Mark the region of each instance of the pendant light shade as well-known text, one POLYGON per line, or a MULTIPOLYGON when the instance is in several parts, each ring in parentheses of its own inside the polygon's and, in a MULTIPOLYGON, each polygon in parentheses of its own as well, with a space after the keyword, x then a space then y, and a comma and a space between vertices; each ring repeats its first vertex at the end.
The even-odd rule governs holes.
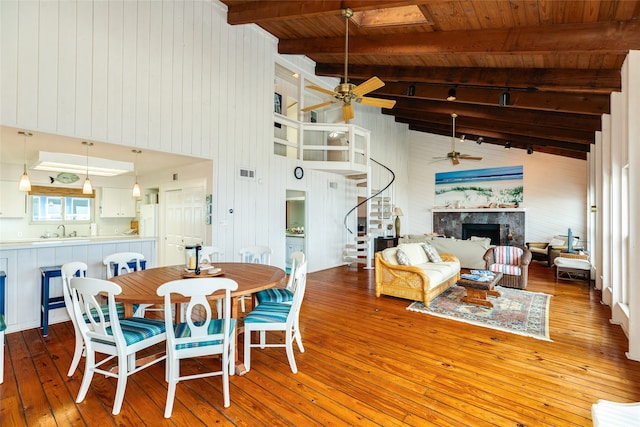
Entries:
POLYGON ((23 135, 23 162, 24 160, 23 167, 23 173, 20 180, 19 185, 19 191, 31 191, 31 185, 30 180, 27 173, 26 166, 26 138, 32 136, 32 133, 24 131, 21 131, 17 133, 23 135))
POLYGON ((82 144, 83 144, 87 147, 86 152, 87 152, 86 157, 86 178, 84 182, 82 190, 83 194, 92 194, 93 192, 92 184, 91 184, 88 173, 89 169, 89 147, 94 145, 93 144, 92 142, 83 141, 82 144))
POLYGON ((136 198, 140 198, 141 194, 140 186, 139 186, 137 178, 137 156, 143 152, 135 149, 131 151, 136 154, 135 155, 134 168, 135 178, 135 182, 132 191, 132 197, 136 198))

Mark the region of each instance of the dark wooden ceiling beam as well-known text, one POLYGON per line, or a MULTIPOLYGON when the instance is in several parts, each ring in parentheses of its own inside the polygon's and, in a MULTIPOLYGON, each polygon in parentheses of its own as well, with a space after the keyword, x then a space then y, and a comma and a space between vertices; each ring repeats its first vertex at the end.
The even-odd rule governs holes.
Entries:
MULTIPOLYGON (((492 120, 470 117, 459 117, 456 123, 457 135, 464 133, 463 128, 474 129, 474 133, 480 134, 493 132, 497 129, 504 133, 526 137, 537 138, 588 145, 595 142, 595 132, 572 129, 567 129, 529 124, 517 123, 496 119, 492 120)), ((451 130, 451 117, 447 115, 423 112, 412 110, 395 110, 383 110, 383 113, 394 115, 397 121, 403 119, 417 121, 421 121, 448 126, 451 130)))
MULTIPOLYGON (((510 108, 548 111, 595 115, 599 117, 604 113, 610 113, 610 95, 564 93, 534 92, 515 90, 510 92, 510 108)), ((504 89, 477 88, 471 87, 459 87, 457 91, 457 100, 451 105, 464 104, 477 104, 491 106, 497 106, 500 94, 504 89)), ((440 101, 446 98, 448 89, 452 86, 432 85, 421 83, 415 83, 415 95, 410 98, 440 101)), ((370 95, 380 97, 407 97, 409 83, 398 83, 390 82, 370 95)))
MULTIPOLYGON (((582 156, 590 151, 590 146, 582 144, 577 144, 538 138, 526 137, 511 134, 498 131, 482 131, 483 134, 473 133, 479 131, 471 128, 464 127, 460 128, 467 137, 468 143, 474 143, 481 135, 483 139, 482 143, 503 146, 508 140, 513 148, 527 149, 531 146, 534 150, 541 151, 543 147, 549 150, 559 150, 565 154, 577 153, 577 156, 570 155, 576 158, 586 158, 582 156)), ((450 130, 438 124, 400 119, 396 118, 396 122, 408 124, 410 130, 425 132, 438 135, 445 136, 450 138, 450 130)), ((464 151, 464 145, 467 143, 461 143, 456 141, 456 151, 464 151)), ((450 143, 448 140, 444 148, 450 150, 450 143)))
MULTIPOLYGON (((599 22, 553 25, 533 27, 513 27, 506 29, 463 30, 440 32, 414 32, 408 33, 396 32, 392 38, 385 34, 374 35, 370 34, 349 36, 349 56, 362 55, 381 54, 390 56, 395 55, 417 55, 426 56, 430 54, 489 54, 493 55, 544 54, 554 54, 565 51, 574 53, 625 54, 630 50, 640 49, 640 20, 630 20, 628 21, 599 22)), ((335 54, 344 52, 344 36, 328 37, 280 40, 278 47, 280 54, 304 54, 313 58, 316 54, 335 54)))
MULTIPOLYGON (((387 82, 399 81, 415 83, 420 82, 435 84, 456 85, 461 87, 468 86, 479 86, 505 89, 509 88, 532 89, 540 91, 554 91, 581 93, 608 94, 613 91, 621 91, 621 74, 619 70, 607 69, 575 69, 509 68, 505 69, 491 68, 448 68, 444 67, 386 66, 350 65, 348 69, 350 78, 365 80, 372 76, 376 76, 387 82)), ((344 64, 335 64, 317 63, 316 68, 316 75, 335 77, 344 77, 344 64)))
POLYGON ((396 98, 396 104, 393 110, 383 110, 387 113, 394 115, 404 110, 412 110, 437 114, 449 115, 453 112, 464 118, 477 118, 492 121, 499 120, 545 127, 551 127, 573 129, 593 132, 601 130, 601 117, 594 115, 575 114, 569 113, 549 112, 537 110, 516 109, 509 107, 471 105, 460 103, 454 103, 444 100, 435 101, 431 100, 417 99, 413 97, 396 98))

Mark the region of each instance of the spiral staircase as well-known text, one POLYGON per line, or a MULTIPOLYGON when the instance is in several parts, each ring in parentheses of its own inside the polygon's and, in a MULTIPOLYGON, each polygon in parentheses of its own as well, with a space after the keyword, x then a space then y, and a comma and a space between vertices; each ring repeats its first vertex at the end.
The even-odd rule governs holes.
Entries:
POLYGON ((345 239, 347 243, 343 251, 343 261, 352 267, 361 264, 366 268, 373 268, 374 238, 384 236, 393 231, 393 207, 394 199, 393 194, 395 175, 391 169, 371 158, 366 174, 349 175, 349 178, 357 181, 356 187, 360 190, 358 197, 362 200, 349 211, 344 217, 345 239), (358 221, 358 213, 366 204, 366 212, 364 228, 358 221))

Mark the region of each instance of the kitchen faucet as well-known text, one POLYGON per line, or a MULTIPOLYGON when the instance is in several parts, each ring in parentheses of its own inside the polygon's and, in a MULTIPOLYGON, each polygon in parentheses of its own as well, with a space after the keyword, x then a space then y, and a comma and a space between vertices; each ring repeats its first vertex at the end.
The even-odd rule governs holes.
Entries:
POLYGON ((61 226, 62 228, 62 234, 63 232, 62 237, 66 237, 66 230, 65 225, 61 224, 57 227, 58 230, 61 226))

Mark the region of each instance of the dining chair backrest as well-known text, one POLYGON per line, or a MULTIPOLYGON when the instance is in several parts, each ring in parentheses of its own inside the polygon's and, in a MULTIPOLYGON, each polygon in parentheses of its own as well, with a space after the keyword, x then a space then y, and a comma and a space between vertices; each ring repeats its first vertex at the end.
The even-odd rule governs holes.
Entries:
POLYGON ((212 263, 221 261, 220 258, 223 252, 220 248, 213 246, 202 246, 200 253, 200 262, 207 262, 212 263))
POLYGON ((251 246, 239 249, 240 261, 246 263, 252 263, 270 265, 270 258, 272 251, 268 246, 251 246))
POLYGON ((144 254, 133 252, 121 252, 109 255, 104 258, 103 262, 106 267, 106 275, 107 279, 123 274, 141 270, 142 268, 140 261, 145 260, 144 254), (131 262, 135 263, 134 267, 129 266, 130 261, 131 262))
POLYGON ((293 293, 295 292, 295 273, 298 267, 303 264, 306 260, 306 255, 302 252, 298 251, 291 254, 291 268, 286 288, 293 293))
POLYGON ((306 289, 307 267, 307 262, 305 261, 297 267, 294 274, 294 278, 293 289, 295 290, 293 294, 292 308, 287 319, 287 323, 292 321, 297 322, 302 303, 306 289))
POLYGON ((94 339, 109 343, 125 346, 125 341, 123 337, 117 314, 114 319, 110 319, 109 313, 104 313, 101 307, 101 300, 105 292, 107 296, 107 303, 114 314, 117 313, 115 299, 115 295, 121 294, 121 288, 118 284, 100 279, 81 277, 74 277, 70 279, 71 296, 76 320, 85 340, 94 339), (94 314, 90 316, 82 316, 86 313, 94 314))

